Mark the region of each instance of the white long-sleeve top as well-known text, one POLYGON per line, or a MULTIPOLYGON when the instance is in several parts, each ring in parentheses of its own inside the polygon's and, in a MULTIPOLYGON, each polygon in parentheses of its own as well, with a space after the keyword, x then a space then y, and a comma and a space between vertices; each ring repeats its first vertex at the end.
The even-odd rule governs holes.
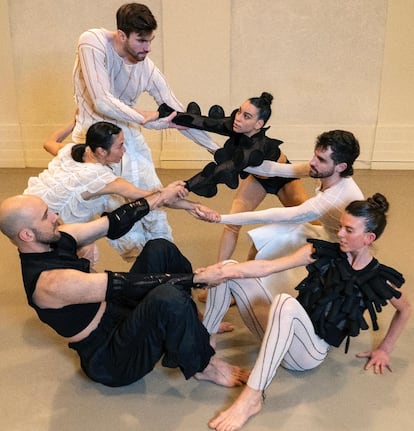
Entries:
POLYGON ((319 220, 325 229, 329 236, 335 238, 339 227, 339 220, 341 215, 345 208, 351 201, 363 199, 363 194, 354 180, 350 177, 346 177, 341 179, 335 185, 323 191, 318 188, 316 190, 316 195, 298 206, 290 207, 273 208, 259 211, 254 211, 222 215, 220 223, 225 224, 237 225, 258 224, 289 223, 302 223, 319 220))
MULTIPOLYGON (((135 64, 127 64, 116 52, 111 42, 111 32, 104 29, 91 29, 80 35, 73 74, 75 98, 79 110, 75 127, 72 135, 74 142, 84 142, 86 132, 90 125, 98 121, 110 121, 121 127, 138 127, 144 118, 134 108, 141 93, 148 92, 155 100, 158 105, 166 103, 174 109, 183 112, 183 107, 174 95, 165 78, 149 57, 144 60, 135 64)), ((186 136, 205 148, 214 151, 219 147, 206 132, 193 129, 180 131, 186 136)), ((168 123, 160 119, 155 121, 147 123, 142 126, 151 129, 163 129, 168 127, 168 123)))

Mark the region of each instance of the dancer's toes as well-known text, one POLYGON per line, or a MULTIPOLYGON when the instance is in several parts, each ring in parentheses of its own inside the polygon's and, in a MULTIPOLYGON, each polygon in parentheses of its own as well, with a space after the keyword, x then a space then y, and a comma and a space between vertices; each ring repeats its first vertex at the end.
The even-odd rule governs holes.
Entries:
POLYGON ((234 329, 234 325, 229 322, 225 321, 223 321, 219 326, 219 327, 217 332, 219 333, 232 332, 234 329))
POLYGON ((235 402, 226 410, 222 412, 208 423, 209 427, 217 431, 235 431, 241 429, 250 418, 260 412, 261 408, 261 392, 250 388, 249 386, 246 386, 235 402))

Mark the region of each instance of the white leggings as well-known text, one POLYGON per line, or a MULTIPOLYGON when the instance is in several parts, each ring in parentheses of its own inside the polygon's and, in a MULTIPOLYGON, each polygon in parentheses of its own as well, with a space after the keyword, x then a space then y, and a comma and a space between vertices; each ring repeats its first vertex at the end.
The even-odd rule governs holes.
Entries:
POLYGON ((316 367, 322 363, 328 353, 329 345, 315 333, 312 323, 307 313, 296 299, 285 293, 277 295, 273 301, 270 294, 258 279, 243 279, 239 280, 230 280, 210 290, 207 300, 206 309, 203 322, 210 334, 217 332, 219 325, 230 305, 231 295, 234 297, 242 318, 249 330, 262 341, 259 355, 247 383, 249 387, 258 390, 265 390, 276 374, 279 365, 291 370, 300 371, 308 370, 316 367))
POLYGON ((315 333, 313 325, 307 313, 296 299, 287 294, 279 294, 274 299, 270 311, 266 330, 257 359, 247 383, 249 387, 258 390, 265 390, 276 374, 277 368, 281 365, 285 368, 296 371, 303 371, 315 368, 321 364, 327 355, 330 346, 315 333))
MULTIPOLYGON (((204 325, 210 334, 216 334, 220 324, 230 306, 232 295, 235 300, 242 319, 250 331, 261 341, 263 337, 266 327, 269 310, 272 302, 272 297, 268 290, 264 287, 260 280, 255 278, 241 280, 233 279, 227 281, 215 287, 209 288, 203 322, 204 325)), ((225 264, 232 264, 237 262, 229 259, 225 264)))

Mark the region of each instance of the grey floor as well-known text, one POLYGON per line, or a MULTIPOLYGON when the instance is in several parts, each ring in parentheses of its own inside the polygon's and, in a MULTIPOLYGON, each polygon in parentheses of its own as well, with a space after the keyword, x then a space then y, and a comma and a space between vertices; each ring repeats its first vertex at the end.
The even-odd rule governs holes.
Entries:
MULTIPOLYGON (((80 372, 77 357, 56 334, 40 323, 26 303, 21 281, 18 257, 13 245, 0 235, 1 258, 0 271, 2 282, 0 290, 0 430, 49 430, 53 431, 114 430, 206 430, 209 419, 232 402, 240 391, 240 387, 229 389, 192 379, 186 382, 179 372, 157 366, 153 372, 137 383, 123 388, 108 388, 91 382, 80 372)), ((341 430, 408 430, 413 428, 414 368, 412 361, 414 350, 414 326, 412 318, 392 357, 393 372, 380 376, 362 370, 363 363, 355 357, 356 353, 367 349, 381 337, 392 310, 386 310, 380 316, 380 331, 374 334, 368 331, 352 342, 349 353, 345 355, 342 348, 334 349, 320 369, 302 373, 292 373, 281 369, 269 389, 263 411, 243 428, 247 431, 290 430, 322 431, 341 430)), ((376 245, 376 253, 381 261, 399 269, 406 277, 405 289, 414 303, 412 288, 414 276, 412 215, 414 211, 414 171, 364 171, 357 171, 355 176, 366 196, 378 191, 388 196, 391 206, 388 229, 376 245)), ((185 213, 169 210, 169 217, 176 243, 197 267, 215 263, 221 227, 198 222, 185 213)), ((234 306, 226 317, 236 325, 235 332, 219 336, 218 355, 233 363, 248 367, 252 367, 258 347, 240 321, 234 306)), ((29 176, 38 173, 37 169, 0 169, 0 199, 22 192, 29 176)), ((98 268, 125 270, 129 267, 101 240, 100 245, 102 256, 98 268)), ((234 192, 221 187, 218 196, 205 202, 222 212, 227 212, 234 192)), ((165 170, 158 172, 165 183, 182 178, 188 178, 192 171, 165 170)), ((244 260, 249 246, 244 227, 235 259, 244 260)), ((269 196, 263 204, 263 208, 277 205, 276 199, 269 196)), ((315 185, 310 179, 305 185, 311 192, 315 185)))

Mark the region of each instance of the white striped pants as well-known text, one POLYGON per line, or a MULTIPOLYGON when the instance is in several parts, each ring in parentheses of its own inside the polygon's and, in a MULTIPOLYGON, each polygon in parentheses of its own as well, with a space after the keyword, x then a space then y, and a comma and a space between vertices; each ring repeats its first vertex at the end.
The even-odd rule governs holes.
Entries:
POLYGON ((273 379, 280 365, 290 370, 299 371, 309 370, 316 367, 322 363, 328 353, 329 345, 315 333, 312 323, 307 313, 296 299, 285 293, 277 295, 272 301, 271 295, 262 284, 259 279, 241 279, 239 280, 230 280, 210 290, 203 322, 210 334, 217 332, 219 325, 230 305, 231 295, 235 298, 239 311, 244 322, 251 332, 259 338, 262 342, 258 357, 247 383, 249 387, 258 390, 265 390, 273 379))

